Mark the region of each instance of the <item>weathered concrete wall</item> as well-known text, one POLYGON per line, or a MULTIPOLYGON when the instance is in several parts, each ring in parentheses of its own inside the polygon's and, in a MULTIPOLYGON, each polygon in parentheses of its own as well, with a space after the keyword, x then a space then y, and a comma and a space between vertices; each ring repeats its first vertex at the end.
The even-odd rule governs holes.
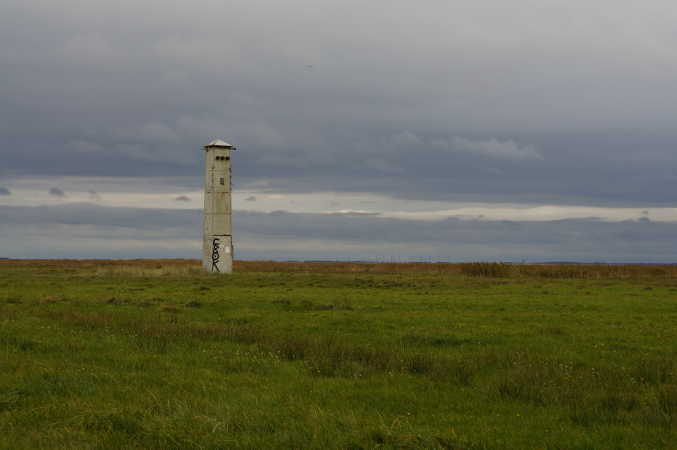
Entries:
POLYGON ((207 271, 217 273, 232 273, 233 250, 232 241, 231 175, 231 164, 230 159, 232 147, 224 143, 212 143, 205 147, 205 179, 204 214, 203 266, 207 271))

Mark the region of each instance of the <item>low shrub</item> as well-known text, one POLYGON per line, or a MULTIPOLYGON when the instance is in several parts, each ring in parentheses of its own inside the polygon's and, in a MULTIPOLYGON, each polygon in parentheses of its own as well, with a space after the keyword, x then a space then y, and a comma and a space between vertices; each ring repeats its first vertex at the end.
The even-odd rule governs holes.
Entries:
POLYGON ((508 277, 512 274, 511 265, 503 263, 489 262, 475 262, 473 263, 466 263, 460 264, 460 269, 462 274, 475 277, 508 277))

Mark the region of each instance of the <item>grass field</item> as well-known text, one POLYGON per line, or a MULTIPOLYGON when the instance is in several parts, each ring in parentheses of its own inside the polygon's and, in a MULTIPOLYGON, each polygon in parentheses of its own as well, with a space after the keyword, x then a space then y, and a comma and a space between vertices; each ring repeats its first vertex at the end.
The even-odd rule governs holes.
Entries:
POLYGON ((593 449, 677 449, 677 267, 610 266, 532 266, 420 264, 294 263, 238 262, 233 277, 203 275, 197 261, 0 261, 0 448, 137 448, 141 449, 296 448, 593 449))

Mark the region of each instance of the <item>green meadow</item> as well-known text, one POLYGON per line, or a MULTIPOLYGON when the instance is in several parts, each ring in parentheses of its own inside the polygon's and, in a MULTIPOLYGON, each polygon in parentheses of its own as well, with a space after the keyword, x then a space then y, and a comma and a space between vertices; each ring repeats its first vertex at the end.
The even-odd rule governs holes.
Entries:
POLYGON ((204 275, 195 261, 34 261, 0 261, 0 448, 15 449, 314 449, 677 449, 677 277, 673 269, 570 267, 515 269, 497 265, 412 265, 239 263, 233 276, 204 275))

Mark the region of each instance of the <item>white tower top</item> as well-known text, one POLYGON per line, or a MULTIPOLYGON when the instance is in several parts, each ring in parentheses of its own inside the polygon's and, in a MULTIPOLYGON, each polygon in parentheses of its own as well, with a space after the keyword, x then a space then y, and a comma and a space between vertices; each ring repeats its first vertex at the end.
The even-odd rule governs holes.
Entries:
POLYGON ((234 147, 230 144, 224 141, 219 139, 215 139, 205 146, 205 148, 210 148, 214 147, 223 148, 234 149, 234 147))

